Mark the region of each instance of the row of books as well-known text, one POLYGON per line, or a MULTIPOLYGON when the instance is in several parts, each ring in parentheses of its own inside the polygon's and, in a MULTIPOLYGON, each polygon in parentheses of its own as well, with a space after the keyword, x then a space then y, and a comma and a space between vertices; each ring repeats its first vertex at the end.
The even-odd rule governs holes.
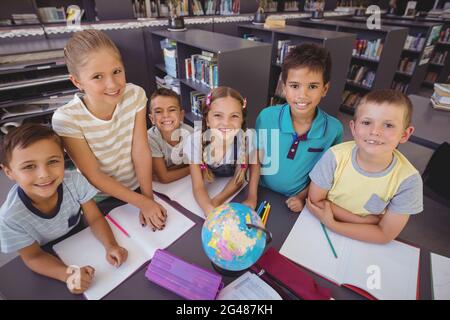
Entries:
POLYGON ((446 43, 450 42, 450 28, 445 29, 447 30, 442 30, 440 34, 439 40, 440 42, 444 42, 446 43))
POLYGON ((414 36, 408 35, 404 45, 404 49, 412 50, 417 51, 421 51, 425 43, 425 36, 424 38, 420 32, 417 36, 414 36))
POLYGON ((220 3, 220 14, 223 15, 236 15, 240 13, 240 0, 221 0, 220 3))
POLYGON ((293 41, 289 40, 280 40, 278 41, 277 50, 277 57, 276 62, 277 64, 281 64, 283 63, 285 58, 291 49, 293 49, 296 45, 291 42, 293 41))
POLYGON ((347 81, 370 88, 372 85, 375 78, 375 71, 365 66, 361 66, 355 64, 350 67, 347 77, 347 81))
POLYGON ((189 58, 185 59, 185 63, 186 79, 191 79, 195 81, 203 84, 212 88, 216 88, 218 85, 218 67, 217 56, 213 53, 205 51, 202 51, 201 54, 194 54, 189 58))
POLYGON ((444 65, 447 58, 448 52, 449 51, 443 51, 445 52, 439 51, 435 51, 431 59, 431 61, 432 63, 444 65))
POLYGON ((410 75, 414 72, 415 67, 417 63, 417 59, 412 59, 407 57, 403 57, 405 58, 402 58, 399 64, 398 71, 403 72, 401 73, 406 73, 410 75))
POLYGON ((195 115, 201 117, 202 117, 201 106, 206 97, 204 93, 197 91, 191 91, 190 94, 191 112, 195 115))
POLYGON ((402 82, 400 81, 396 81, 394 80, 391 86, 391 90, 392 89, 403 92, 405 94, 406 94, 409 86, 409 83, 402 82))
POLYGON ((349 108, 353 108, 354 109, 359 102, 363 96, 363 94, 358 92, 354 92, 349 90, 345 90, 342 95, 342 104, 347 107, 349 108))
POLYGON ((380 58, 383 47, 382 39, 371 40, 357 39, 354 45, 353 52, 353 56, 358 56, 363 57, 368 59, 379 60, 380 58))
POLYGON ((424 81, 430 83, 434 83, 436 82, 438 77, 438 73, 433 71, 428 71, 425 77, 424 81))
POLYGON ((449 84, 439 83, 435 83, 434 86, 434 92, 431 98, 431 100, 433 108, 438 109, 449 111, 450 111, 450 86, 449 84))
MULTIPOLYGON (((143 18, 158 17, 158 8, 157 1, 153 0, 132 0, 132 4, 134 16, 136 18, 143 18)), ((166 8, 166 9, 168 13, 168 9, 166 8)))
POLYGON ((284 6, 284 11, 299 11, 299 5, 298 1, 285 1, 284 6))

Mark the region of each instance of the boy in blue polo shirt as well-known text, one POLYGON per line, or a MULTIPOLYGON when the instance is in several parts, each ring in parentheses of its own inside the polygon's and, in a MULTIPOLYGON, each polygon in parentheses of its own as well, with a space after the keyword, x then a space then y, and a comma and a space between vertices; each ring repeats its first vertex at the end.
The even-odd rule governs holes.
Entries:
POLYGON ((260 152, 261 166, 261 185, 287 196, 286 204, 292 212, 300 212, 304 206, 310 180, 308 174, 325 151, 332 146, 342 141, 343 127, 339 120, 327 114, 318 107, 321 100, 326 94, 330 86, 331 58, 329 52, 323 47, 312 44, 303 44, 292 49, 285 59, 281 69, 284 91, 287 103, 283 105, 270 106, 261 111, 256 121, 256 130, 258 134, 258 148, 260 152))

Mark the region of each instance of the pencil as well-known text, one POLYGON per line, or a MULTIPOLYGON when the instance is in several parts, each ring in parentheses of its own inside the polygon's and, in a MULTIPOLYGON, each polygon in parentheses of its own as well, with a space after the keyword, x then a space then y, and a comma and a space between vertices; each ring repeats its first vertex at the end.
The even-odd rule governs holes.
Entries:
POLYGON ((120 226, 113 218, 108 215, 104 216, 113 224, 123 233, 128 237, 130 237, 130 236, 123 227, 120 226))
POLYGON ((267 203, 267 204, 264 211, 263 215, 261 219, 264 225, 265 225, 266 219, 267 221, 267 216, 269 212, 270 208, 270 203, 267 203))
POLYGON ((267 212, 263 220, 264 225, 266 225, 266 223, 268 219, 268 217, 270 213, 271 207, 270 203, 269 202, 267 212))
POLYGON ((338 257, 336 253, 335 249, 330 239, 327 231, 326 228, 322 222, 321 225, 327 239, 329 245, 335 258, 337 259, 338 257))
POLYGON ((262 201, 259 206, 256 212, 258 216, 261 216, 261 212, 264 207, 264 206, 266 202, 267 201, 262 201))

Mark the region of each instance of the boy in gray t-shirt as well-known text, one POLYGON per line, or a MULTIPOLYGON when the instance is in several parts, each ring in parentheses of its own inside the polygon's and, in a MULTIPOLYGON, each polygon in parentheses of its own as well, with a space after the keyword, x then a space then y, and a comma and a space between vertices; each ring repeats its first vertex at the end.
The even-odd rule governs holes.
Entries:
POLYGON ((41 246, 61 237, 74 228, 80 221, 82 211, 94 234, 104 245, 108 262, 115 266, 120 266, 127 258, 127 250, 118 245, 108 224, 92 199, 97 192, 82 175, 75 171, 71 172, 64 172, 64 153, 61 139, 54 131, 47 127, 37 124, 26 124, 6 134, 3 140, 1 166, 7 176, 16 183, 12 188, 0 209, 0 239, 1 251, 5 253, 17 251, 27 266, 35 272, 67 283, 68 288, 72 293, 79 294, 84 292, 91 284, 95 270, 90 266, 77 267, 67 266, 58 258, 42 250, 41 246))
POLYGON ((188 161, 184 156, 183 150, 185 139, 193 131, 192 127, 182 123, 184 116, 184 110, 182 110, 179 95, 173 91, 165 88, 160 88, 153 93, 150 99, 150 112, 149 116, 153 126, 148 131, 148 138, 152 153, 152 161, 154 180, 164 183, 172 182, 182 178, 190 174, 188 161))

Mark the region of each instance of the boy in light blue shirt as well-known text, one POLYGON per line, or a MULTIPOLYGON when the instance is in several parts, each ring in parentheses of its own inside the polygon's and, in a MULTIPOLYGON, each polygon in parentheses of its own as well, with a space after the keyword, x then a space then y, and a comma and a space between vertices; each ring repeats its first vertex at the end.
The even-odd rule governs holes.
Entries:
POLYGON ((284 91, 287 103, 283 105, 270 106, 261 111, 256 121, 256 130, 258 134, 258 148, 260 152, 261 166, 261 185, 287 196, 286 204, 292 212, 300 212, 304 206, 310 180, 308 174, 325 151, 332 146, 342 141, 343 127, 339 120, 327 114, 318 107, 321 100, 326 94, 330 86, 331 58, 329 52, 323 47, 312 44, 303 44, 292 49, 285 59, 281 69, 284 91))
POLYGON ((7 176, 16 183, 9 192, 6 200, 0 208, 0 237, 1 251, 5 253, 17 251, 26 265, 36 273, 65 282, 72 293, 81 294, 89 287, 93 279, 95 271, 91 266, 84 266, 75 268, 66 266, 61 260, 43 250, 41 246, 61 237, 77 226, 81 219, 82 211, 94 234, 105 247, 106 258, 109 263, 118 267, 127 259, 127 250, 118 245, 108 224, 92 199, 97 192, 82 175, 75 171, 71 172, 64 172, 64 153, 61 138, 50 128, 37 124, 30 123, 22 126, 8 133, 3 140, 1 166, 7 176))

